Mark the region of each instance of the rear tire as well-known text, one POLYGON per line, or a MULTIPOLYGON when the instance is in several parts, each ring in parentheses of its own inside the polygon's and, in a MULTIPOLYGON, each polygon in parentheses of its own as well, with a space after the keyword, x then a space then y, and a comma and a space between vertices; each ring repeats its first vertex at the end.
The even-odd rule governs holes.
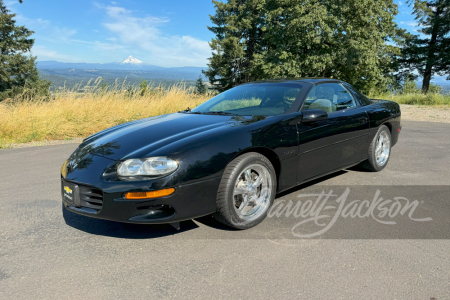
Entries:
POLYGON ((277 184, 275 171, 270 161, 264 156, 258 153, 251 152, 239 156, 229 163, 225 170, 220 183, 216 200, 217 212, 212 216, 222 223, 230 227, 237 229, 247 229, 255 226, 264 220, 275 198, 277 184))
POLYGON ((360 164, 361 167, 367 170, 374 172, 378 172, 384 169, 389 161, 391 150, 391 135, 389 130, 387 126, 381 125, 377 133, 369 146, 368 151, 368 159, 360 164))

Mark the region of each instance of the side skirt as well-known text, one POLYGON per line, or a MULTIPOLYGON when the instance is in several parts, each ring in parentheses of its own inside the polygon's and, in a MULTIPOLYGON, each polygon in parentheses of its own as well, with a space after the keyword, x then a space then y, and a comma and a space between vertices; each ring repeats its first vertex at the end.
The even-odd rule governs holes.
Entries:
POLYGON ((313 177, 307 179, 301 182, 294 186, 277 191, 277 194, 285 191, 296 187, 314 180, 337 172, 343 170, 350 168, 359 164, 365 160, 361 160, 361 161, 346 166, 341 168, 336 169, 326 173, 313 177))

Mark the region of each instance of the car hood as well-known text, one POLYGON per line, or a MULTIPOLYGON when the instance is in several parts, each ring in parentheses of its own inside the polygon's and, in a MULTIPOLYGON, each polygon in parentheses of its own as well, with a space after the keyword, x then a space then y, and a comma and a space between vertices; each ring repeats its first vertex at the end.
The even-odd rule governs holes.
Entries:
POLYGON ((210 115, 204 115, 184 113, 172 113, 174 114, 163 115, 135 121, 119 125, 105 130, 86 138, 77 150, 79 152, 102 156, 114 160, 121 160, 136 157, 145 157, 150 154, 154 156, 161 155, 166 155, 164 150, 178 148, 190 142, 215 132, 229 128, 231 124, 241 123, 248 119, 241 116, 239 120, 232 116, 210 115))

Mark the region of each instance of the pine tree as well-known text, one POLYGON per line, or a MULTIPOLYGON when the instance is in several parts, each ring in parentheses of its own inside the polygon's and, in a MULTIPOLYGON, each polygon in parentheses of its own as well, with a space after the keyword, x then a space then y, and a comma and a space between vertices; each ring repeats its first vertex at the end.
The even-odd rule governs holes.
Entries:
POLYGON ((268 0, 268 18, 264 40, 269 41, 264 46, 264 50, 255 63, 262 78, 305 77, 331 77, 349 82, 363 91, 368 92, 373 89, 380 90, 385 90, 392 79, 389 75, 394 59, 394 54, 399 52, 399 48, 388 43, 390 39, 397 40, 402 33, 393 20, 397 12, 397 7, 392 0, 372 1, 346 0, 348 1, 335 0, 319 1, 314 0, 296 1, 268 0))
POLYGON ((389 82, 391 69, 395 55, 400 53, 399 48, 386 42, 401 38, 401 31, 394 22, 394 18, 397 13, 397 7, 392 0, 369 1, 351 0, 346 1, 338 0, 319 1, 315 0, 229 0, 225 3, 215 1, 216 13, 210 19, 216 25, 208 28, 217 36, 210 43, 213 53, 208 63, 209 68, 205 73, 214 87, 221 91, 247 81, 277 78, 308 77, 331 77, 349 81, 357 87, 366 91, 372 88, 386 88, 389 82))
POLYGON ((209 79, 214 88, 221 92, 235 86, 245 82, 257 79, 252 72, 252 65, 255 54, 260 53, 262 42, 262 35, 263 31, 262 24, 264 20, 265 4, 265 0, 230 0, 226 3, 212 0, 216 8, 216 15, 210 16, 211 20, 216 26, 208 27, 216 36, 210 44, 213 51, 210 61, 208 70, 203 72, 209 79))
POLYGON ((413 7, 413 11, 419 24, 422 28, 419 32, 424 35, 409 35, 402 50, 403 56, 401 60, 403 66, 407 72, 415 70, 423 77, 422 92, 426 94, 429 91, 431 78, 435 74, 441 75, 450 74, 450 0, 436 0, 430 1, 414 0, 413 7))
POLYGON ((207 88, 205 84, 204 84, 201 76, 200 75, 196 82, 196 90, 198 94, 205 94, 207 92, 207 88))
POLYGON ((401 89, 399 89, 400 94, 414 94, 420 92, 420 91, 417 87, 415 80, 417 76, 416 76, 413 74, 407 74, 403 83, 401 86, 401 89))
POLYGON ((36 57, 25 54, 31 50, 35 40, 29 38, 34 32, 29 30, 23 26, 17 26, 14 18, 16 14, 11 14, 4 4, 2 0, 0 0, 0 93, 0 101, 7 98, 11 98, 19 94, 23 94, 29 97, 36 95, 49 95, 49 87, 51 83, 46 80, 40 80, 39 73, 36 66, 36 57))

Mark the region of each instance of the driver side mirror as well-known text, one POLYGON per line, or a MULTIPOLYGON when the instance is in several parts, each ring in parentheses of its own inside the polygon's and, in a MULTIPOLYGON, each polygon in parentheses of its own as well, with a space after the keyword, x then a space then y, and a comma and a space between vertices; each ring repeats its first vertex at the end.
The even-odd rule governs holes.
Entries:
POLYGON ((302 123, 309 123, 324 120, 328 118, 328 114, 324 110, 318 109, 309 109, 304 111, 303 112, 302 123))

